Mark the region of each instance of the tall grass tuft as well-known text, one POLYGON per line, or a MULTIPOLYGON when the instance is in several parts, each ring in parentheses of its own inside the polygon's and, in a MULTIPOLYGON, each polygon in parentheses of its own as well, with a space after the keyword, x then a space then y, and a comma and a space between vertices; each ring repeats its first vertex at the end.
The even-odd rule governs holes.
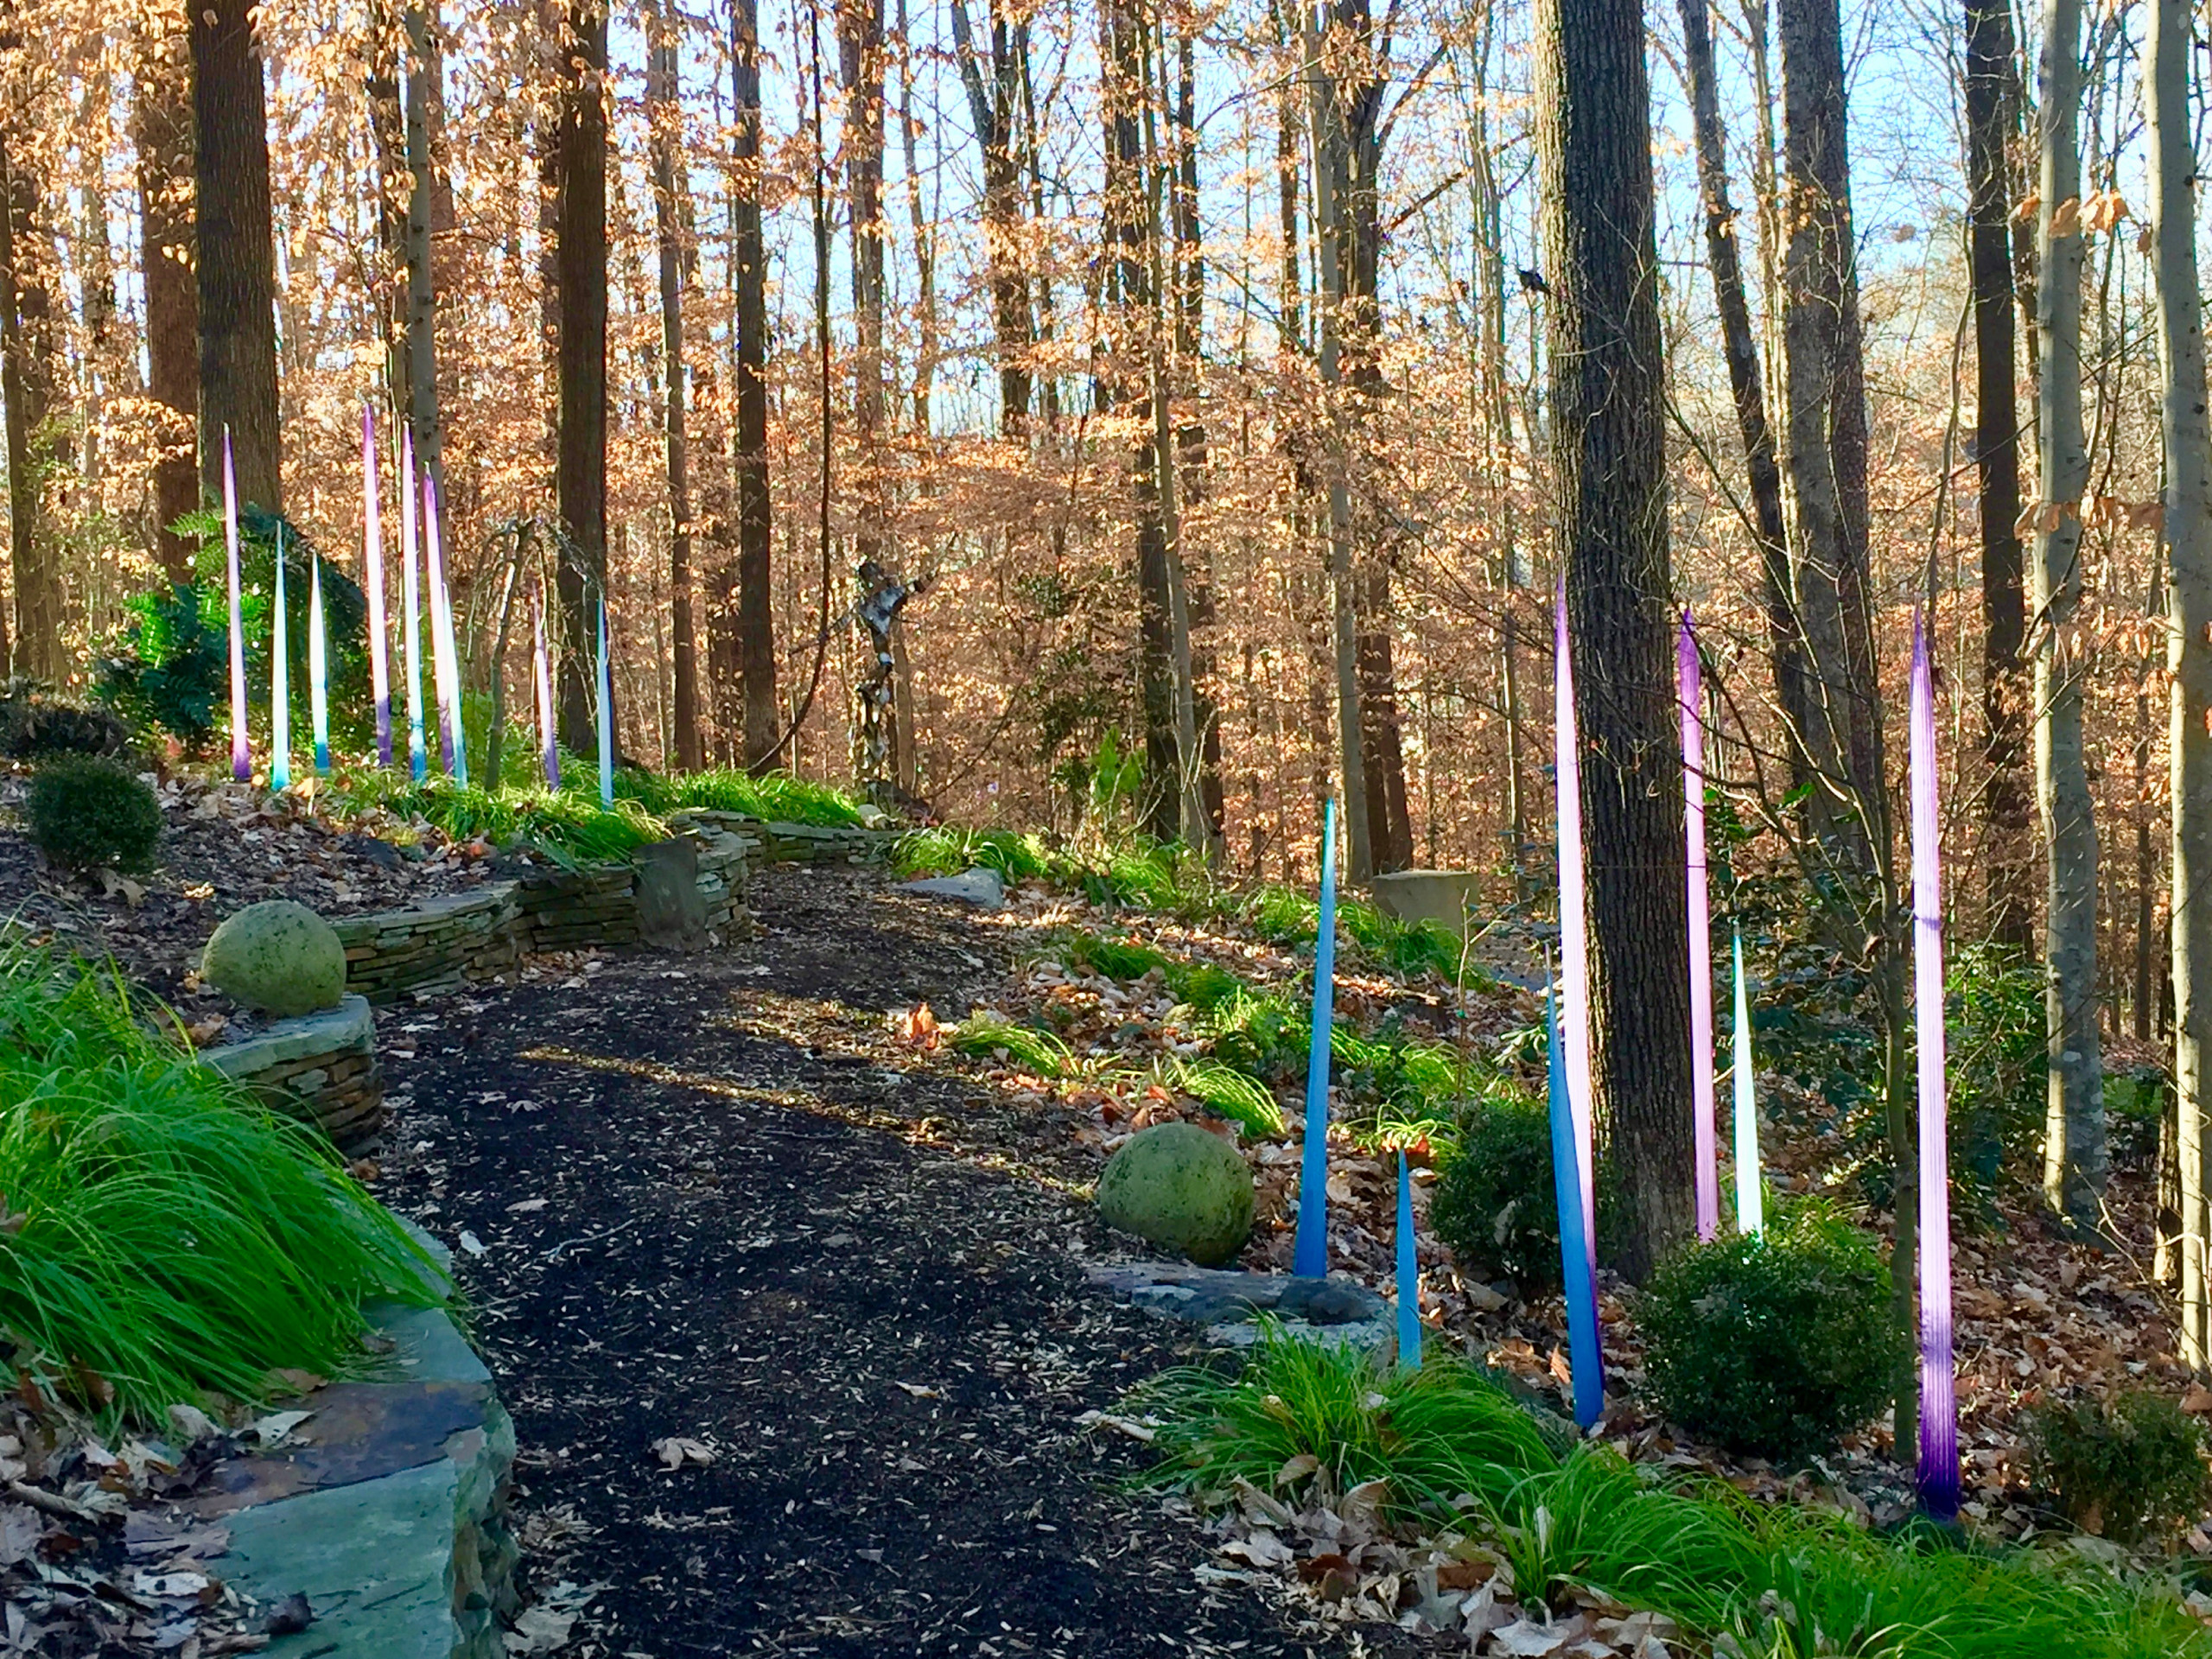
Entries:
POLYGON ((684 809, 733 812, 765 820, 825 827, 849 826, 861 823, 858 805, 851 798, 829 786, 779 772, 757 776, 739 769, 723 768, 666 775, 626 768, 616 776, 617 798, 636 800, 653 815, 664 817, 684 809))
POLYGON ((1154 1488, 1225 1494, 1240 1478, 1265 1491, 1315 1470, 1337 1493, 1370 1480, 1385 1483, 1385 1517, 1412 1529, 1475 1527, 1510 1562, 1518 1594, 1562 1607, 1577 1589, 1668 1615, 1706 1641, 1726 1635, 1747 1659, 1812 1659, 1818 1654, 1896 1659, 2212 1659, 2212 1637, 2163 1579, 2121 1577, 2066 1549, 1984 1548, 1935 1533, 1884 1538, 1840 1518, 1789 1506, 1762 1507, 1715 1482, 1671 1484, 1524 1409, 1497 1381, 1465 1363, 1441 1356, 1415 1372, 1395 1369, 1348 1348, 1317 1346, 1267 1331, 1238 1371, 1179 1369, 1141 1387, 1131 1403, 1153 1417, 1163 1459, 1144 1479, 1154 1488))
POLYGON ((265 1395, 279 1367, 340 1376, 365 1364, 363 1303, 378 1299, 425 1306, 442 1299, 442 1279, 396 1222, 365 1193, 310 1130, 273 1115, 181 1046, 140 1027, 118 981, 39 952, 0 956, 0 1334, 18 1368, 47 1390, 99 1415, 158 1421, 167 1406, 215 1395, 245 1402, 265 1395))

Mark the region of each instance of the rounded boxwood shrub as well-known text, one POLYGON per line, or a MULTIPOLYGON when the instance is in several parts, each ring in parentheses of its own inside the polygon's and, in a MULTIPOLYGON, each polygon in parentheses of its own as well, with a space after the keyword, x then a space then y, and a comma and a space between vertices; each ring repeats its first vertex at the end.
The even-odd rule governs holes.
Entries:
POLYGON ((164 824, 162 811, 151 788, 113 760, 88 756, 71 756, 50 762, 35 773, 24 810, 30 839, 54 863, 79 872, 106 868, 141 871, 151 863, 164 824))
MULTIPOLYGON (((1457 1124, 1456 1144, 1442 1159, 1432 1201, 1431 1224, 1463 1267, 1478 1275, 1509 1278, 1528 1293, 1558 1289, 1562 1275, 1548 1107, 1515 1089, 1501 1088, 1462 1108, 1457 1124)), ((1619 1234, 1620 1212, 1616 1184, 1601 1156, 1597 1183, 1599 1255, 1608 1256, 1619 1234)))
POLYGON ((1771 1458, 1796 1457, 1827 1449, 1841 1433, 1866 1421, 1891 1402, 1904 1356, 1904 1340, 1893 1324, 1891 1275, 1871 1236, 1827 1207, 1810 1204, 1784 1207, 1762 1235, 1727 1236, 1688 1247, 1663 1263, 1638 1301, 1637 1318, 1647 1343, 1647 1388, 1665 1415, 1696 1437, 1738 1452, 1771 1458))
POLYGON ((2126 1546, 2162 1540, 2202 1515, 2212 1500, 2212 1469, 2207 1469, 2204 1428, 2169 1398, 2140 1390, 2123 1395, 2112 1403, 2079 1395, 2038 1406, 2029 1415, 2027 1435, 2031 1476, 2073 1525, 2126 1546))

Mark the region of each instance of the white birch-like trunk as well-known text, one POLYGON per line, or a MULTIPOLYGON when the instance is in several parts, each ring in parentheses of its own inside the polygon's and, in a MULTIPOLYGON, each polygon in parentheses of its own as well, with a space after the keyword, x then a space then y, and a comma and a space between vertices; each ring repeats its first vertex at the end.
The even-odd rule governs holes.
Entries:
POLYGON ((2090 473, 2082 410, 2081 333, 2082 245, 2080 221, 2081 0, 2046 0, 2040 70, 2039 285, 2035 315, 2042 372, 2037 403, 2040 466, 2032 553, 2037 783, 2047 861, 2044 969, 2048 1057, 2044 1192, 2052 1208, 2081 1230, 2096 1227, 2107 1171, 2096 984, 2097 842, 2083 747, 2082 641, 2075 622, 2081 598, 2082 502, 2090 473))
POLYGON ((2204 1085, 2208 1039, 2212 1039, 2212 905, 2203 889, 2212 876, 2212 425, 2208 424, 2205 348, 2195 238, 2196 220, 2196 167, 2189 94, 2193 8, 2184 0, 2153 0, 2146 51, 2146 91, 2160 355, 2164 380, 2162 414, 2167 483, 2163 530, 2168 556, 2173 907, 2172 936, 2177 1141, 2181 1204, 2182 1349, 2184 1360, 2201 1372, 2208 1366, 2204 1085))

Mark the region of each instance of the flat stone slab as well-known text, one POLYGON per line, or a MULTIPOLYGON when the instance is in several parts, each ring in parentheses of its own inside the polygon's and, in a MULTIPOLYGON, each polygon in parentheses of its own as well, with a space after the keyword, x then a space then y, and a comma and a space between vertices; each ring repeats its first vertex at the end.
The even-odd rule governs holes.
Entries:
MULTIPOLYGON (((513 1425, 495 1395, 488 1372, 445 1311, 385 1305, 371 1311, 372 1325, 394 1344, 381 1370, 368 1379, 321 1389, 299 1402, 312 1414, 280 1447, 220 1465, 183 1510, 196 1519, 219 1517, 229 1535, 228 1551, 207 1560, 211 1573, 267 1606, 304 1593, 315 1618, 305 1632, 273 1640, 264 1652, 281 1659, 490 1659, 505 1652, 497 1616, 512 1611, 515 1548, 504 1521, 505 1490, 514 1456, 513 1425)), ((410 1227, 442 1261, 447 1253, 410 1227)))
POLYGON ((1005 890, 1002 880, 995 871, 979 868, 957 876, 927 878, 900 883, 900 892, 958 900, 984 910, 996 910, 1005 904, 1005 890))
POLYGON ((1344 1278, 1313 1278, 1196 1267, 1166 1262, 1095 1265, 1088 1270, 1089 1281, 1147 1313, 1203 1327, 1208 1340, 1223 1346, 1249 1346, 1260 1337, 1262 1316, 1279 1331, 1306 1340, 1373 1346, 1392 1338, 1394 1332, 1391 1306, 1369 1287, 1344 1278))
POLYGON ((289 1062, 351 1048, 372 1049, 375 1028, 373 1013, 365 997, 349 992, 334 1008, 279 1021, 254 1037, 205 1049, 200 1058, 232 1077, 253 1077, 289 1062))

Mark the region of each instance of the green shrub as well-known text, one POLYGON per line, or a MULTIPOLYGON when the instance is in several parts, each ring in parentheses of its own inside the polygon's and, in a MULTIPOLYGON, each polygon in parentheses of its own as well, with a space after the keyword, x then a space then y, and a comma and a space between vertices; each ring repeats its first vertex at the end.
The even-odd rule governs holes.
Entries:
POLYGON ((33 778, 24 812, 31 839, 52 861, 71 870, 87 871, 103 867, 140 871, 150 865, 163 828, 162 812, 149 785, 114 761, 92 756, 71 756, 47 764, 33 778))
POLYGON ((344 1173, 327 1146, 307 1128, 274 1116, 181 1046, 149 1033, 112 978, 35 952, 0 957, 0 1349, 48 1395, 156 1424, 169 1403, 198 1403, 206 1391, 246 1401, 268 1395, 276 1367, 340 1376, 365 1369, 363 1303, 378 1299, 426 1305, 443 1291, 434 1268, 393 1219, 344 1173))
MULTIPOLYGON (((1481 1096, 1461 1105, 1440 1165, 1432 1202, 1431 1224, 1465 1268, 1482 1276, 1509 1278, 1529 1294, 1556 1290, 1563 1280, 1548 1107, 1509 1083, 1497 1082, 1481 1096)), ((1600 1255, 1610 1255, 1621 1227, 1617 1184, 1601 1157, 1597 1179, 1600 1255)))
POLYGON ((1662 1410, 1692 1434, 1737 1451, 1768 1457, 1801 1456, 1827 1449, 1840 1433, 1869 1420, 1890 1401, 1903 1358, 1903 1340, 1892 1320, 1891 1277, 1869 1235, 1822 1205, 1783 1207, 1763 1234, 1731 1236, 1688 1247, 1662 1265, 1639 1300, 1638 1319, 1647 1342, 1648 1386, 1662 1410))
POLYGON ((2202 1515, 2212 1500, 2212 1470, 2207 1469, 2205 1430, 2171 1400, 2149 1392, 2132 1392, 2110 1403, 2081 1396, 2044 1404, 2030 1414, 2028 1433, 2031 1473, 2071 1523, 2126 1546, 2160 1541, 2202 1515))
POLYGON ((226 596, 181 582, 128 601, 130 617, 116 650, 99 664, 99 693, 137 725, 172 734, 188 747, 196 747, 213 736, 227 685, 226 596))

